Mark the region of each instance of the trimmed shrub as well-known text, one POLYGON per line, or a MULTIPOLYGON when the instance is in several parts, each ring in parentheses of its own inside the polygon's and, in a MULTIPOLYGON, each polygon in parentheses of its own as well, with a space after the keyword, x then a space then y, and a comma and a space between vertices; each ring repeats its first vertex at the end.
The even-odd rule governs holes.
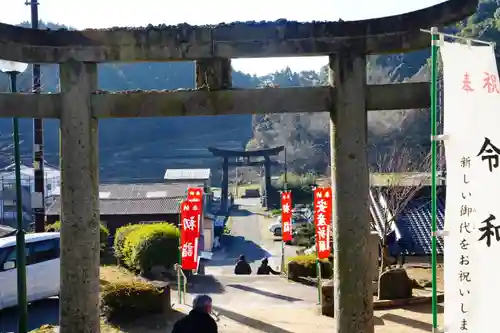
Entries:
POLYGON ((120 227, 116 230, 114 238, 114 245, 113 243, 114 254, 118 261, 123 264, 124 255, 123 253, 123 249, 125 242, 125 240, 129 233, 138 228, 142 227, 142 225, 140 224, 131 224, 120 227))
POLYGON ((163 313, 164 305, 163 291, 155 287, 150 283, 140 280, 135 281, 113 282, 104 286, 101 292, 101 312, 108 321, 121 321, 129 319, 134 319, 145 315, 152 314, 163 313))
MULTIPOLYGON (((105 250, 108 246, 108 240, 110 233, 106 226, 104 226, 101 222, 100 227, 100 239, 101 251, 105 250)), ((52 224, 46 225, 45 227, 45 231, 48 232, 60 232, 61 228, 61 221, 57 221, 52 224)))
MULTIPOLYGON (((287 269, 288 278, 292 280, 296 280, 301 277, 317 278, 316 260, 317 260, 315 253, 311 255, 302 255, 290 258, 287 269)), ((321 278, 332 278, 333 269, 332 262, 329 260, 322 259, 324 260, 320 260, 321 272, 321 278)))
POLYGON ((156 266, 162 266, 169 270, 178 262, 179 250, 179 230, 175 225, 168 223, 156 223, 154 224, 145 224, 129 232, 125 239, 123 247, 121 251, 126 266, 133 271, 143 274, 150 274, 152 268, 156 266))

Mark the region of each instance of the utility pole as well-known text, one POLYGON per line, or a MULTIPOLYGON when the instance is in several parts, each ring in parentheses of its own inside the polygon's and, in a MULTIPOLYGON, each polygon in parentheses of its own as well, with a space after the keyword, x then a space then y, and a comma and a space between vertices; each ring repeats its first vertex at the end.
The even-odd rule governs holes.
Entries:
MULTIPOLYGON (((45 192, 44 180, 43 135, 43 120, 35 118, 33 121, 33 157, 34 179, 35 195, 40 200, 36 200, 36 204, 33 208, 35 219, 35 232, 45 232, 45 208, 44 204, 45 192)), ((33 64, 32 69, 32 73, 33 77, 32 86, 33 93, 38 94, 41 92, 41 73, 39 64, 33 64)), ((39 20, 38 15, 38 6, 39 4, 37 0, 25 1, 25 5, 30 6, 31 10, 31 25, 32 29, 38 29, 38 24, 39 20)))

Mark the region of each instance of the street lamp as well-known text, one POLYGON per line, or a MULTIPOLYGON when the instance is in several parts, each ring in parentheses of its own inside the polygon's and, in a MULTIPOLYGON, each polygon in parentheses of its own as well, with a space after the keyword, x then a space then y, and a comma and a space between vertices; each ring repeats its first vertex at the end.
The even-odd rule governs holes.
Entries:
MULTIPOLYGON (((15 165, 15 175, 16 179, 15 183, 16 191, 16 218, 17 222, 16 245, 17 292, 18 300, 18 333, 28 333, 27 322, 28 315, 27 302, 26 277, 25 235, 23 225, 22 196, 21 187, 19 133, 19 122, 16 116, 13 120, 14 151, 15 165)), ((0 71, 7 74, 10 79, 11 93, 17 93, 17 76, 26 70, 28 65, 24 63, 2 60, 0 60, 0 71)))

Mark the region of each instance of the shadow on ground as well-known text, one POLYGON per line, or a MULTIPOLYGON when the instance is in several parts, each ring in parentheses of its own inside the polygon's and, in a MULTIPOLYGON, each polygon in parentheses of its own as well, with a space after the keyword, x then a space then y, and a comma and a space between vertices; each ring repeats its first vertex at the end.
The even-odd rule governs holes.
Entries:
MULTIPOLYGON (((33 330, 43 325, 58 325, 59 317, 59 300, 56 298, 52 298, 31 303, 28 308, 28 330, 33 330)), ((0 332, 17 332, 18 318, 18 312, 16 307, 10 308, 0 311, 0 332)))
POLYGON ((220 242, 221 248, 227 249, 227 253, 228 257, 223 260, 213 260, 208 262, 206 266, 220 266, 235 265, 238 259, 239 255, 244 254, 248 262, 251 263, 255 261, 259 261, 267 257, 271 257, 270 253, 260 247, 259 245, 252 241, 248 240, 241 236, 226 235, 222 235, 220 242))
POLYGON ((223 316, 229 319, 240 323, 246 326, 268 333, 294 333, 290 331, 256 319, 251 318, 223 308, 215 307, 214 308, 215 311, 218 312, 219 316, 223 316))
POLYGON ((119 328, 121 332, 132 333, 152 333, 163 332, 167 333, 171 331, 176 321, 186 315, 178 311, 173 310, 167 314, 169 315, 162 314, 160 315, 153 315, 145 317, 133 318, 128 322, 109 324, 113 327, 119 328))
POLYGON ((244 291, 253 293, 264 296, 281 300, 289 302, 295 302, 304 301, 301 299, 278 294, 271 292, 266 291, 252 287, 244 285, 238 284, 228 284, 227 287, 229 287, 237 289, 244 291))
POLYGON ((376 320, 375 325, 384 325, 384 321, 388 321, 416 329, 429 332, 432 331, 432 324, 418 320, 390 313, 386 313, 377 319, 382 321, 382 324, 378 324, 376 320))
POLYGON ((238 207, 231 209, 230 214, 230 216, 242 217, 254 215, 254 213, 246 209, 240 207, 240 206, 236 206, 238 207))
MULTIPOLYGON (((421 305, 410 306, 412 305, 403 307, 402 308, 408 311, 419 313, 423 313, 430 314, 432 313, 432 305, 430 304, 419 304, 421 305)), ((444 311, 444 306, 443 306, 439 304, 438 303, 437 308, 438 313, 443 313, 444 311)))
MULTIPOLYGON (((418 320, 392 313, 386 313, 380 316, 375 317, 375 325, 385 325, 385 321, 389 321, 395 323, 405 326, 424 331, 432 331, 432 324, 418 320)), ((421 304, 423 305, 407 306, 401 308, 409 312, 422 313, 428 314, 432 313, 432 308, 430 304, 421 304)), ((438 304, 438 313, 443 313, 444 307, 438 304)))
POLYGON ((213 294, 224 293, 225 289, 224 285, 220 283, 218 279, 211 275, 195 275, 190 277, 189 281, 191 285, 188 289, 188 293, 201 294, 213 294))

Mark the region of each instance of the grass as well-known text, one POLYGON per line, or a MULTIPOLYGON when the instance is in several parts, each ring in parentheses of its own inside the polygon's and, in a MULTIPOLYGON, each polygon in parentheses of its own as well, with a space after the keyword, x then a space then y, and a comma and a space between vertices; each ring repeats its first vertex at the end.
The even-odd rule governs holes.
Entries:
MULTIPOLYGON (((127 331, 123 331, 118 328, 114 327, 103 322, 101 322, 101 330, 99 330, 103 333, 127 333, 127 331)), ((31 331, 29 332, 31 333, 54 333, 56 327, 51 325, 44 325, 39 328, 31 331)))
POLYGON ((123 282, 127 282, 137 280, 139 278, 124 268, 118 266, 110 265, 107 266, 100 266, 100 281, 101 287, 109 283, 123 282))

